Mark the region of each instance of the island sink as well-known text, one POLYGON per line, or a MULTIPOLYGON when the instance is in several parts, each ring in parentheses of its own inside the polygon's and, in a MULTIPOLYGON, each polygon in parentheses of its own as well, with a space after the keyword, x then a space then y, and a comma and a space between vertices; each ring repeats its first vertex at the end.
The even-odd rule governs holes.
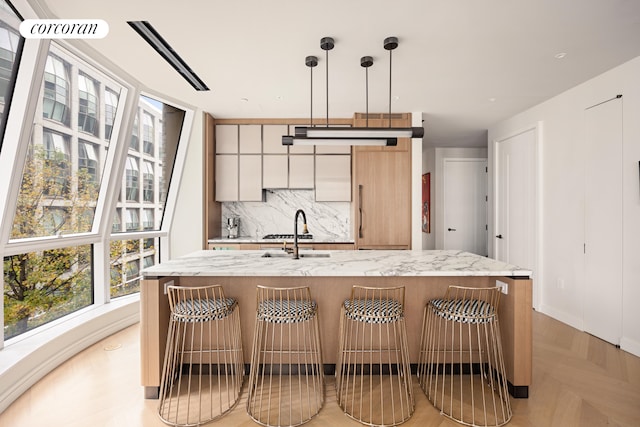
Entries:
MULTIPOLYGON (((316 252, 308 253, 304 252, 299 254, 299 258, 329 258, 331 253, 321 252, 316 252)), ((270 257, 279 258, 289 258, 294 259, 294 255, 290 253, 282 252, 266 252, 261 256, 266 258, 270 257)))

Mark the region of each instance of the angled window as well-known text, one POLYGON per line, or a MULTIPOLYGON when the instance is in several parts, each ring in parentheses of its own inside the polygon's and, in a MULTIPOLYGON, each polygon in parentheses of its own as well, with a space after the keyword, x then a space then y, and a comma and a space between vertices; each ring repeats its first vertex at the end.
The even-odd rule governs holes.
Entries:
POLYGON ((149 113, 145 112, 143 115, 143 149, 144 153, 150 155, 154 156, 154 134, 155 130, 153 117, 149 113))
MULTIPOLYGON (((117 207, 125 210, 144 208, 153 212, 153 226, 143 217, 143 229, 151 231, 160 230, 169 186, 185 114, 185 111, 145 96, 141 96, 134 120, 134 129, 139 129, 137 119, 141 118, 143 146, 142 155, 134 148, 137 137, 132 133, 119 199, 117 207)), ((113 230, 122 230, 118 225, 114 223, 113 230)), ((131 231, 127 225, 124 231, 131 231)))
POLYGON ((105 89, 105 139, 110 141, 113 127, 118 104, 118 95, 113 91, 109 89, 105 89))
POLYGON ((85 74, 78 74, 78 93, 79 101, 78 124, 78 130, 97 136, 98 134, 98 100, 96 86, 96 82, 85 74))
POLYGON ((70 90, 69 65, 65 63, 62 59, 50 54, 48 55, 45 67, 44 80, 43 109, 43 117, 47 119, 54 120, 63 124, 69 126, 70 107, 69 94, 70 90))
POLYGON ((21 20, 7 4, 5 0, 0 0, 0 150, 2 146, 2 136, 4 135, 5 121, 6 114, 10 105, 16 72, 24 41, 20 36, 18 30, 21 20))
POLYGON ((95 133, 85 132, 84 127, 92 120, 86 120, 77 127, 71 124, 73 117, 90 118, 92 113, 97 119, 98 112, 107 110, 106 106, 97 108, 96 88, 107 87, 119 99, 122 87, 105 75, 52 41, 47 55, 43 79, 40 87, 33 96, 38 102, 31 131, 28 153, 23 166, 22 178, 13 218, 12 240, 91 232, 106 160, 110 142, 95 133), (64 227, 58 224, 61 215, 64 216, 64 227), (85 100, 84 104, 71 100, 85 100))

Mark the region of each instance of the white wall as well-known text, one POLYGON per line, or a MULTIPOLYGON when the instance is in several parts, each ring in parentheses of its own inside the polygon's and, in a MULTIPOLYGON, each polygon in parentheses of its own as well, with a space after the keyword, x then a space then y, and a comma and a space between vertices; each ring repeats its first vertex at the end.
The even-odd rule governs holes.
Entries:
MULTIPOLYGON (((584 140, 584 109, 619 94, 623 95, 623 276, 623 332, 621 348, 640 356, 640 310, 636 309, 640 297, 640 183, 638 162, 640 158, 640 56, 524 112, 493 126, 488 133, 490 165, 493 158, 493 141, 500 140, 521 130, 533 126, 539 121, 543 122, 539 163, 542 206, 541 230, 536 239, 541 247, 539 265, 542 274, 536 275, 542 311, 579 329, 583 328, 582 288, 584 281, 583 248, 584 236, 584 154, 581 146, 584 140), (564 280, 564 289, 558 286, 559 279, 564 280)), ((493 168, 490 166, 490 190, 494 187, 493 168)), ((490 203, 490 217, 494 216, 493 207, 490 203)), ((489 253, 493 253, 492 238, 489 253)), ((586 171, 597 174, 604 171, 586 171)), ((607 284, 603 282, 603 293, 607 284)))
POLYGON ((203 125, 203 112, 199 109, 195 114, 185 163, 179 189, 170 236, 170 257, 174 258, 202 249, 204 231, 203 226, 203 125))

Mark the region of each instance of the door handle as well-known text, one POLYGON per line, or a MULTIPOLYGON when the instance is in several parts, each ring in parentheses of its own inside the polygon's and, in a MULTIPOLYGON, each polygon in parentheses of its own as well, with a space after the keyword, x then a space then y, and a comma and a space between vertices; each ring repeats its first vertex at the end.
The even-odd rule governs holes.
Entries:
POLYGON ((499 239, 502 239, 503 238, 502 234, 497 235, 495 237, 499 239))
POLYGON ((362 199, 363 185, 358 185, 358 201, 359 221, 359 225, 358 234, 359 238, 363 238, 362 216, 362 199))
POLYGON ((456 231, 456 229, 452 228, 448 228, 447 231, 456 231))

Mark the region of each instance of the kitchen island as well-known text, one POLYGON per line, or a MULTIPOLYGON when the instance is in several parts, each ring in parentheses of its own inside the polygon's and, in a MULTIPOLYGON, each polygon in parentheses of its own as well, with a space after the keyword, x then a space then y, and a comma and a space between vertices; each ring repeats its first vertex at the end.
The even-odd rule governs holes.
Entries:
POLYGON ((301 251, 302 257, 296 261, 282 251, 249 250, 245 251, 199 251, 143 270, 141 290, 141 378, 147 398, 157 396, 169 318, 168 300, 164 290, 167 285, 200 286, 211 284, 223 285, 226 295, 237 299, 240 307, 242 338, 246 362, 250 355, 256 308, 256 285, 280 287, 310 286, 312 296, 318 303, 324 365, 335 365, 337 357, 337 336, 342 302, 349 297, 352 285, 380 287, 387 286, 405 286, 405 315, 411 364, 416 364, 418 360, 423 313, 425 305, 429 299, 443 296, 448 286, 455 285, 478 287, 502 286, 506 293, 502 295, 499 314, 507 376, 512 395, 526 398, 531 381, 532 337, 531 325, 532 293, 531 271, 509 264, 465 252, 455 251, 301 251))

